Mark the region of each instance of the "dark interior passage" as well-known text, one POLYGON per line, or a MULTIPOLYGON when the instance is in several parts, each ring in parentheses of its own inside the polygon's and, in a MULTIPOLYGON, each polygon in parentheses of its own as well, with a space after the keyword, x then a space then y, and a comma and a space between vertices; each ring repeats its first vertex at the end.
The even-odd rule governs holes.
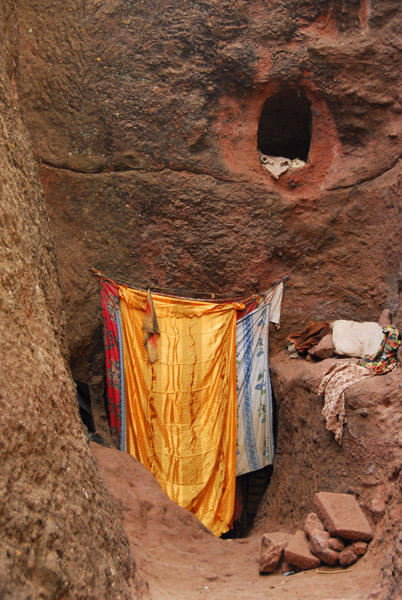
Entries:
MULTIPOLYGON (((261 501, 269 485, 273 472, 273 465, 269 465, 264 468, 236 477, 236 498, 233 528, 225 534, 220 537, 224 538, 240 538, 245 537, 250 533, 261 501)), ((273 434, 275 451, 277 446, 278 426, 278 418, 275 397, 273 389, 272 390, 273 434)))
POLYGON ((263 154, 271 156, 280 156, 292 159, 298 158, 307 161, 310 146, 312 125, 311 102, 297 90, 284 90, 267 99, 261 113, 258 131, 258 148, 263 154))

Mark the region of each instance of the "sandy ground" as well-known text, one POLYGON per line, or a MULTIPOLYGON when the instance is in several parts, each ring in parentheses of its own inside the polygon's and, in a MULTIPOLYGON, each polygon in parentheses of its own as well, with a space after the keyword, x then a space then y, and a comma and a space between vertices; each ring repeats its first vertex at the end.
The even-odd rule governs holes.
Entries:
POLYGON ((370 553, 347 570, 325 567, 315 570, 300 572, 290 576, 275 574, 260 576, 258 569, 259 550, 261 535, 255 535, 239 540, 221 540, 212 535, 194 516, 170 501, 151 474, 140 464, 127 454, 91 443, 91 447, 109 490, 121 515, 124 528, 140 573, 147 582, 152 600, 173 599, 171 600, 203 598, 218 600, 232 599, 319 600, 364 600, 374 586, 379 573, 370 562, 370 553))

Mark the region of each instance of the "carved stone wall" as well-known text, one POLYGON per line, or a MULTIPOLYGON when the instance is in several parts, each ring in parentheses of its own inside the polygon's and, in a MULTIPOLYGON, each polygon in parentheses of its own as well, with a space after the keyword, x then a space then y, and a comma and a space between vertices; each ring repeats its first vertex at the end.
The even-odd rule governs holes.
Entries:
POLYGON ((1 378, 0 409, 0 596, 6 600, 36 598, 133 598, 140 594, 141 584, 119 519, 81 428, 75 391, 67 361, 67 348, 61 294, 57 276, 53 239, 29 135, 21 120, 15 77, 19 44, 17 20, 13 0, 5 0, 0 7, 0 36, 2 43, 0 62, 0 250, 1 275, 0 284, 1 378))
POLYGON ((400 13, 398 0, 333 2, 249 1, 162 2, 62 1, 34 0, 20 3, 21 51, 19 74, 21 101, 34 144, 56 241, 60 277, 67 316, 69 345, 75 372, 100 384, 101 320, 97 286, 87 271, 91 265, 122 281, 202 291, 247 293, 266 288, 276 279, 289 275, 284 305, 283 334, 310 319, 338 318, 375 319, 385 306, 397 311, 399 298, 397 277, 401 266, 400 137, 400 13), (267 100, 279 93, 288 99, 277 116, 297 138, 298 122, 304 115, 292 109, 292 97, 304 97, 311 108, 311 139, 306 167, 285 172, 276 182, 260 163, 257 146, 260 117, 267 100))
MULTIPOLYGON (((21 0, 18 6, 21 38, 17 86, 24 117, 31 135, 53 230, 67 326, 69 357, 75 374, 89 382, 100 397, 102 386, 101 312, 97 285, 87 271, 92 266, 124 282, 189 290, 247 294, 269 287, 271 283, 287 275, 281 330, 272 332, 271 351, 276 356, 288 333, 312 320, 333 319, 377 320, 382 308, 390 308, 402 326, 401 166, 400 41, 401 17, 399 0, 295 1, 278 0, 178 2, 91 0, 21 0), (308 146, 306 165, 273 179, 259 160, 258 139, 264 151, 298 153, 308 146), (286 145, 270 144, 280 141, 275 120, 286 133, 286 145), (275 119, 267 120, 266 107, 275 113, 275 119)), ((394 379, 388 400, 395 410, 388 440, 381 440, 392 462, 389 472, 383 463, 378 467, 379 483, 368 492, 376 471, 364 473, 359 435, 376 437, 377 430, 366 431, 364 417, 354 414, 356 439, 345 440, 348 465, 355 465, 356 484, 342 479, 342 488, 352 485, 371 508, 384 542, 378 541, 384 562, 384 589, 377 592, 378 599, 396 591, 401 580, 401 553, 397 533, 400 508, 400 470, 396 463, 398 441, 397 384, 394 379)), ((316 399, 303 377, 292 387, 292 373, 276 368, 273 391, 280 400, 282 441, 301 449, 292 489, 298 491, 328 483, 328 463, 334 458, 338 475, 343 478, 341 454, 319 430, 319 413, 312 411, 307 426, 299 415, 292 431, 292 402, 300 398, 310 406, 316 399), (320 449, 309 470, 309 455, 318 444, 312 439, 304 445, 304 429, 319 436, 320 449)), ((267 497, 261 508, 261 523, 276 519, 295 524, 304 509, 283 483, 292 476, 292 458, 283 445, 274 464, 274 499, 267 497)), ((356 411, 367 407, 362 396, 356 396, 356 411)), ((366 453, 376 451, 371 442, 366 453)))

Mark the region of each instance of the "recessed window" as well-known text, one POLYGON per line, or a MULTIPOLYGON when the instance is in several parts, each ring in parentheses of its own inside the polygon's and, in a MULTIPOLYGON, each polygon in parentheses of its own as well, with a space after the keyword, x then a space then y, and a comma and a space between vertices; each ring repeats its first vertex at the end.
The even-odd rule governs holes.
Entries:
POLYGON ((298 159, 307 162, 310 147, 312 126, 311 103, 300 90, 284 90, 267 99, 263 107, 260 118, 258 132, 258 149, 263 155, 277 157, 284 157, 291 160, 298 159))

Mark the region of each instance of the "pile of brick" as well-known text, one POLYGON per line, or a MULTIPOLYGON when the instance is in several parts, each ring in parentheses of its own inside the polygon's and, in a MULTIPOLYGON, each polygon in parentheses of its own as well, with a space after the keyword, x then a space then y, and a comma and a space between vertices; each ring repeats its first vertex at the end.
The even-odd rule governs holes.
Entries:
POLYGON ((343 567, 349 566, 357 561, 366 552, 367 546, 373 536, 371 528, 366 518, 353 495, 325 492, 320 492, 314 495, 314 502, 317 513, 310 513, 305 520, 304 530, 298 530, 294 535, 279 532, 264 534, 262 538, 260 554, 259 567, 261 573, 271 573, 281 568, 282 572, 291 571, 298 569, 305 570, 318 567, 323 563, 327 565, 334 565, 339 564, 343 567))

